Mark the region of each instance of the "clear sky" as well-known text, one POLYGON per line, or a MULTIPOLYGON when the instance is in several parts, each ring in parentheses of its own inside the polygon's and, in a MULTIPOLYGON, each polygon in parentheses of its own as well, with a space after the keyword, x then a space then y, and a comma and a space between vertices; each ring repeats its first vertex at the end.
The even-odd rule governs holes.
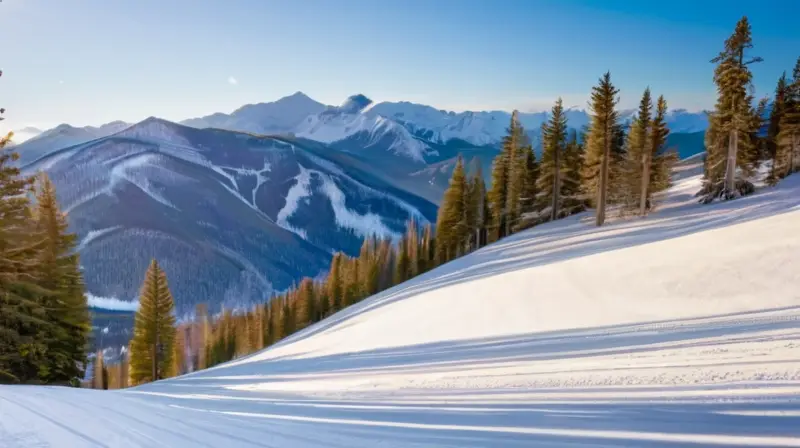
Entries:
POLYGON ((96 125, 113 120, 137 121, 152 115, 174 120, 233 110, 246 103, 271 101, 299 90, 326 104, 337 104, 353 93, 363 93, 377 101, 409 100, 456 111, 494 109, 544 110, 560 95, 568 106, 584 107, 591 87, 606 69, 622 91, 622 107, 633 107, 646 86, 666 96, 671 106, 699 110, 713 105, 712 59, 742 14, 750 17, 754 34, 754 52, 766 60, 754 68, 758 95, 771 92, 781 71, 790 71, 800 53, 800 0, 680 0, 660 1, 584 0, 3 0, 0 6, 1 54, 0 105, 8 109, 6 126, 96 125))

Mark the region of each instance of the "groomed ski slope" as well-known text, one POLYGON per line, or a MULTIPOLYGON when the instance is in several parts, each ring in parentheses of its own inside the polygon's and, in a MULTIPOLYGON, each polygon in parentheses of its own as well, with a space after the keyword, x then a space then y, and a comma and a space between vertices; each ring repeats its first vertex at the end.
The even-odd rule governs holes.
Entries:
POLYGON ((101 391, 38 387, 0 387, 0 447, 351 447, 712 446, 800 446, 800 175, 752 196, 709 206, 698 205, 692 196, 699 186, 699 161, 680 166, 676 185, 666 195, 658 212, 645 219, 616 220, 601 228, 592 227, 588 213, 523 232, 360 303, 260 353, 204 371, 124 391, 101 391))

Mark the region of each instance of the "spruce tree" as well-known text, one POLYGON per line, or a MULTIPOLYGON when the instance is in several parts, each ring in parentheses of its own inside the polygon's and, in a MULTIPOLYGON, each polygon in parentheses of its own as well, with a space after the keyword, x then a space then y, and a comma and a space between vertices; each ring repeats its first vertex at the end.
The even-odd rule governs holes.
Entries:
POLYGON ((343 280, 342 269, 342 263, 343 253, 338 252, 333 255, 327 280, 328 292, 328 297, 330 302, 329 311, 331 315, 339 311, 342 307, 342 284, 343 280))
POLYGON ((519 147, 522 142, 524 131, 518 120, 518 112, 514 110, 506 135, 503 139, 500 153, 496 156, 493 163, 491 187, 488 196, 493 220, 491 228, 492 240, 496 240, 508 235, 518 215, 518 203, 521 192, 523 176, 519 169, 519 162, 520 154, 519 147))
POLYGON ((671 175, 673 166, 678 160, 678 155, 674 152, 668 153, 666 150, 667 139, 670 132, 666 121, 667 107, 667 103, 662 94, 658 99, 656 105, 656 114, 651 123, 650 137, 649 142, 650 173, 648 181, 648 190, 646 200, 646 207, 649 211, 653 206, 653 202, 652 195, 665 190, 671 186, 671 175))
POLYGON ((521 213, 521 200, 524 189, 525 176, 526 172, 525 167, 525 151, 529 146, 530 142, 525 133, 524 129, 519 121, 518 112, 514 111, 512 114, 512 120, 508 131, 508 135, 504 137, 502 144, 503 150, 507 152, 508 168, 508 186, 506 190, 507 197, 506 202, 507 212, 505 235, 511 234, 518 225, 521 213))
POLYGON ((467 186, 462 157, 459 156, 447 189, 444 194, 442 202, 438 212, 436 225, 437 233, 436 256, 438 263, 444 263, 453 259, 460 255, 466 239, 470 236, 466 220, 465 205, 467 186))
MULTIPOLYGON (((0 383, 13 383, 35 381, 47 373, 46 361, 47 347, 43 338, 52 324, 47 320, 45 308, 39 299, 45 292, 35 283, 40 278, 38 270, 38 257, 45 241, 44 235, 31 226, 32 217, 27 193, 31 192, 34 179, 22 176, 14 163, 19 157, 13 150, 9 151, 7 146, 13 134, 9 133, 6 137, 0 137, 0 383)), ((0 108, 0 115, 5 111, 0 108)))
POLYGON ((316 304, 315 302, 313 282, 310 278, 303 278, 297 290, 297 304, 297 329, 301 329, 313 323, 316 312, 316 304))
POLYGON ((587 137, 587 144, 585 172, 585 187, 587 192, 594 200, 594 205, 596 209, 595 225, 600 226, 605 222, 607 205, 610 188, 611 173, 622 146, 619 138, 623 135, 618 119, 618 113, 615 109, 618 102, 618 96, 619 90, 612 84, 610 71, 601 77, 597 86, 593 87, 591 97, 591 108, 589 133, 587 137))
POLYGON ((529 146, 524 149, 524 184, 521 201, 522 209, 522 213, 527 214, 535 211, 537 198, 539 193, 538 184, 538 180, 540 171, 540 167, 532 147, 529 146))
POLYGON ((549 119, 542 127, 542 143, 543 149, 537 188, 540 193, 537 199, 536 209, 546 214, 548 220, 555 220, 560 217, 561 195, 563 187, 562 175, 565 170, 566 149, 567 143, 567 119, 564 113, 562 101, 559 97, 551 111, 549 119))
POLYGON ((749 68, 750 64, 762 61, 761 57, 749 57, 746 52, 753 47, 750 26, 747 17, 743 17, 737 24, 734 32, 725 42, 723 51, 710 62, 717 64, 714 73, 714 81, 717 87, 718 97, 714 110, 709 116, 709 126, 706 132, 706 154, 703 187, 699 193, 702 197, 702 202, 710 202, 717 198, 730 199, 752 192, 754 188, 749 178, 754 172, 758 149, 754 137, 761 122, 753 105, 753 98, 750 92, 752 85, 752 74, 749 68))
POLYGON ((570 215, 581 211, 585 208, 586 200, 582 193, 581 184, 581 180, 584 164, 584 151, 583 144, 579 141, 577 131, 573 129, 568 132, 569 135, 564 158, 564 169, 562 170, 561 207, 563 216, 570 215))
POLYGON ((651 134, 652 111, 653 107, 649 86, 643 94, 637 114, 633 119, 630 126, 630 131, 627 135, 626 143, 627 155, 625 165, 625 175, 624 179, 625 189, 624 207, 637 210, 642 216, 649 207, 649 185, 651 174, 651 146, 650 142, 651 134))
POLYGON ((768 121, 767 139, 766 143, 767 157, 772 163, 771 168, 766 180, 767 184, 771 185, 775 185, 781 177, 780 172, 783 171, 779 159, 779 155, 783 155, 779 152, 779 144, 780 124, 786 110, 786 103, 789 92, 789 84, 785 71, 778 81, 768 121))
POLYGON ((169 288, 166 275, 159 265, 156 260, 152 260, 146 272, 139 299, 139 308, 136 313, 134 325, 134 333, 130 345, 130 372, 132 383, 136 385, 166 378, 170 376, 174 350, 173 346, 176 335, 173 298, 169 288))
POLYGON ((55 188, 48 177, 42 173, 39 178, 36 206, 36 218, 38 229, 45 238, 45 243, 40 254, 38 268, 42 276, 39 284, 49 292, 40 298, 45 308, 50 331, 44 337, 48 347, 46 371, 41 380, 51 383, 67 383, 74 378, 82 378, 87 360, 88 343, 91 329, 90 319, 76 247, 77 236, 69 232, 66 217, 60 210, 56 197, 55 188))
MULTIPOLYGON (((378 255, 378 239, 374 235, 365 239, 362 245, 359 256, 359 275, 360 285, 363 290, 359 293, 363 297, 368 297, 378 292, 379 278, 378 255)), ((409 227, 410 229, 413 225, 413 220, 409 227)))
POLYGON ((780 176, 784 177, 789 174, 800 171, 800 59, 799 57, 793 71, 792 81, 788 86, 786 90, 785 110, 780 118, 779 131, 777 135, 777 158, 780 176))

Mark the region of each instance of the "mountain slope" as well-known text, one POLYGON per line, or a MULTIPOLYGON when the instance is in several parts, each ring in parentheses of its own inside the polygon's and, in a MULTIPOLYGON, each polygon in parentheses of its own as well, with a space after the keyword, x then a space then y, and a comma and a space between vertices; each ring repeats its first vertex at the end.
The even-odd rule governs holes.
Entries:
POLYGON ((799 346, 800 294, 797 290, 800 243, 800 177, 792 176, 777 187, 744 198, 708 206, 697 205, 692 195, 700 179, 701 166, 696 162, 679 167, 679 181, 665 196, 658 211, 645 219, 620 220, 596 229, 584 214, 519 233, 352 306, 262 352, 202 371, 124 391, 110 392, 32 387, 0 387, 0 436, 15 446, 118 444, 149 446, 155 441, 172 446, 390 447, 673 446, 800 446, 800 362, 795 354, 799 346))
POLYGON ((157 258, 167 272, 180 313, 189 312, 197 302, 234 306, 265 299, 275 290, 285 289, 301 277, 319 275, 327 266, 332 252, 342 250, 355 255, 365 235, 393 236, 402 232, 406 221, 412 217, 423 222, 433 217, 435 206, 408 193, 394 191, 366 177, 357 179, 359 171, 345 168, 325 158, 319 144, 295 139, 278 139, 211 129, 201 130, 151 118, 110 136, 57 151, 24 167, 25 172, 46 171, 55 183, 63 209, 69 213, 71 227, 79 236, 81 257, 89 293, 95 296, 130 300, 136 296, 148 259, 157 258))

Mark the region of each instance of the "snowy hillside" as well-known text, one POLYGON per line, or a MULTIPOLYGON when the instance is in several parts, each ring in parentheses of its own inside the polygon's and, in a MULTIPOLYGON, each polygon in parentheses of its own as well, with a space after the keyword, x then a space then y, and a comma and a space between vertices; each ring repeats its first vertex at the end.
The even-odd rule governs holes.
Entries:
POLYGON ((597 229, 584 214, 522 232, 359 303, 259 353, 203 371, 120 392, 30 387, 0 387, 0 438, 10 447, 57 446, 151 446, 358 447, 705 446, 800 446, 800 232, 800 177, 792 176, 777 187, 734 201, 707 206, 695 203, 701 167, 696 160, 680 166, 676 185, 668 191, 657 212, 645 219, 619 220, 597 229))
POLYGON ((403 232, 408 218, 424 222, 435 217, 434 204, 381 183, 357 169, 333 162, 326 156, 331 149, 313 142, 256 136, 213 129, 195 129, 152 117, 110 136, 58 150, 23 167, 24 172, 46 171, 56 185, 61 206, 69 213, 71 229, 77 233, 85 279, 95 304, 106 304, 108 297, 128 301, 136 297, 148 262, 155 257, 165 267, 180 313, 191 311, 196 303, 207 302, 213 307, 223 304, 234 306, 266 299, 276 290, 283 290, 303 276, 317 276, 327 267, 334 250, 357 254, 363 238, 370 235, 395 236, 403 232))

